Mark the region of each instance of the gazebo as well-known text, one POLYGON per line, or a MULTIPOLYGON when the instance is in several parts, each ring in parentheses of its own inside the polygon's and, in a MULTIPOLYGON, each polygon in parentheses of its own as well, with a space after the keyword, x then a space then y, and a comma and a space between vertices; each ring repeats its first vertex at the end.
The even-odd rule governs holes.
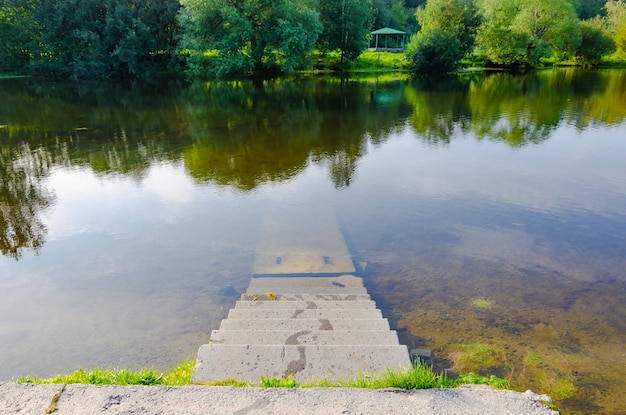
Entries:
POLYGON ((406 32, 386 27, 372 32, 371 33, 374 37, 374 46, 372 49, 372 39, 370 39, 370 46, 369 50, 378 51, 400 52, 404 51, 406 32))

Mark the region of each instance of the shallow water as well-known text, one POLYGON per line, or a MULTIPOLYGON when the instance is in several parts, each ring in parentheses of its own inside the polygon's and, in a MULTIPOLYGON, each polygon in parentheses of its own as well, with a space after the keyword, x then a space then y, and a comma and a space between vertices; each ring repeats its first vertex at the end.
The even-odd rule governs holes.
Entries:
POLYGON ((247 285, 265 220, 279 209, 330 205, 335 211, 357 269, 375 299, 409 348, 433 348, 437 367, 455 372, 475 370, 508 378, 515 388, 551 394, 568 413, 622 414, 626 347, 626 167, 626 72, 565 70, 520 75, 474 74, 431 84, 405 79, 288 79, 256 85, 247 82, 182 85, 61 85, 22 81, 0 82, 0 202, 0 249, 0 380, 27 375, 48 376, 82 367, 153 367, 163 370, 193 356, 247 285))

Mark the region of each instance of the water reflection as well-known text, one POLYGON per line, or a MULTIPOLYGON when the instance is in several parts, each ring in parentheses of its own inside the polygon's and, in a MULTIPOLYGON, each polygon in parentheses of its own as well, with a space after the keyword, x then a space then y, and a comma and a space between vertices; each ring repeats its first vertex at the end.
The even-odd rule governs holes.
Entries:
POLYGON ((303 172, 310 163, 326 166, 329 178, 337 190, 347 188, 355 181, 359 161, 367 152, 368 145, 378 146, 407 122, 421 140, 432 145, 447 145, 456 138, 470 135, 479 140, 501 141, 515 148, 545 142, 564 121, 582 131, 590 126, 617 124, 626 118, 626 74, 622 71, 559 70, 538 72, 525 75, 474 73, 438 81, 395 81, 391 82, 301 79, 270 81, 261 84, 241 81, 229 83, 136 85, 131 86, 91 84, 68 85, 21 82, 2 83, 0 97, 5 104, 1 111, 3 198, 3 254, 19 258, 20 248, 38 249, 44 242, 45 228, 38 216, 52 201, 41 183, 50 166, 87 166, 98 174, 125 174, 141 181, 150 165, 156 162, 183 162, 188 172, 199 183, 210 183, 249 192, 263 183, 286 181, 303 172))
MULTIPOLYGON (((350 250, 369 289, 410 346, 433 348, 443 366, 459 352, 459 343, 489 342, 507 362, 491 368, 512 378, 517 387, 553 388, 536 382, 541 376, 558 374, 566 381, 558 393, 563 397, 577 387, 576 398, 562 398, 579 409, 602 377, 618 380, 610 368, 623 365, 624 299, 626 178, 622 166, 626 112, 624 71, 583 71, 567 69, 521 75, 472 73, 437 83, 405 80, 302 78, 254 84, 248 82, 114 86, 108 85, 41 85, 31 80, 0 84, 0 120, 3 254, 0 265, 0 379, 29 373, 44 375, 98 365, 167 367, 193 355, 247 284, 263 216, 278 205, 295 210, 318 203, 334 207, 350 250), (54 359, 40 349, 44 342, 54 359)), ((610 398, 597 398, 596 412, 610 413, 610 398)), ((617 396, 617 387, 605 396, 617 396)))
POLYGON ((41 213, 53 203, 54 197, 46 188, 44 182, 49 170, 51 161, 48 153, 44 150, 31 151, 27 143, 23 142, 11 152, 9 148, 4 147, 0 149, 0 250, 2 254, 18 260, 24 249, 31 249, 38 252, 44 243, 46 235, 46 227, 40 218, 41 213))

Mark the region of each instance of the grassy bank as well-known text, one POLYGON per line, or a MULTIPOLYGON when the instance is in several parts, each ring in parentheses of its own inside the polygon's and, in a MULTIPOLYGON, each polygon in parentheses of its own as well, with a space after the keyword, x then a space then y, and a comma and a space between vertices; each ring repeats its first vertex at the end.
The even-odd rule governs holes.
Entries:
MULTIPOLYGON (((326 379, 304 383, 300 383, 290 378, 262 377, 258 383, 243 382, 230 379, 218 382, 202 383, 209 386, 262 387, 308 388, 313 387, 334 387, 380 389, 387 388, 397 388, 409 390, 418 389, 443 388, 452 388, 464 384, 483 384, 502 389, 509 389, 508 381, 492 376, 488 377, 480 376, 470 373, 453 380, 449 379, 442 373, 434 373, 431 367, 418 364, 407 370, 388 370, 382 375, 367 375, 363 374, 353 379, 335 381, 326 379)), ((71 384, 75 383, 101 385, 148 385, 183 386, 191 384, 191 377, 195 362, 190 360, 184 362, 165 373, 149 369, 143 369, 136 371, 125 369, 103 369, 99 368, 89 371, 81 369, 74 372, 49 378, 23 377, 18 379, 17 383, 51 384, 71 384)))

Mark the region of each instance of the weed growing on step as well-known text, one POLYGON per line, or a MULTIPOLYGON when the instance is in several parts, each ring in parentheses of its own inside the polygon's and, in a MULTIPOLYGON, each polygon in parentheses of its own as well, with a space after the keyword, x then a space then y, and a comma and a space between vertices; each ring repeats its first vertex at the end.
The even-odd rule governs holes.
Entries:
POLYGON ((300 387, 299 383, 293 379, 293 375, 291 374, 286 378, 278 378, 274 376, 270 378, 267 376, 262 376, 261 381, 261 386, 267 388, 295 388, 300 387))

